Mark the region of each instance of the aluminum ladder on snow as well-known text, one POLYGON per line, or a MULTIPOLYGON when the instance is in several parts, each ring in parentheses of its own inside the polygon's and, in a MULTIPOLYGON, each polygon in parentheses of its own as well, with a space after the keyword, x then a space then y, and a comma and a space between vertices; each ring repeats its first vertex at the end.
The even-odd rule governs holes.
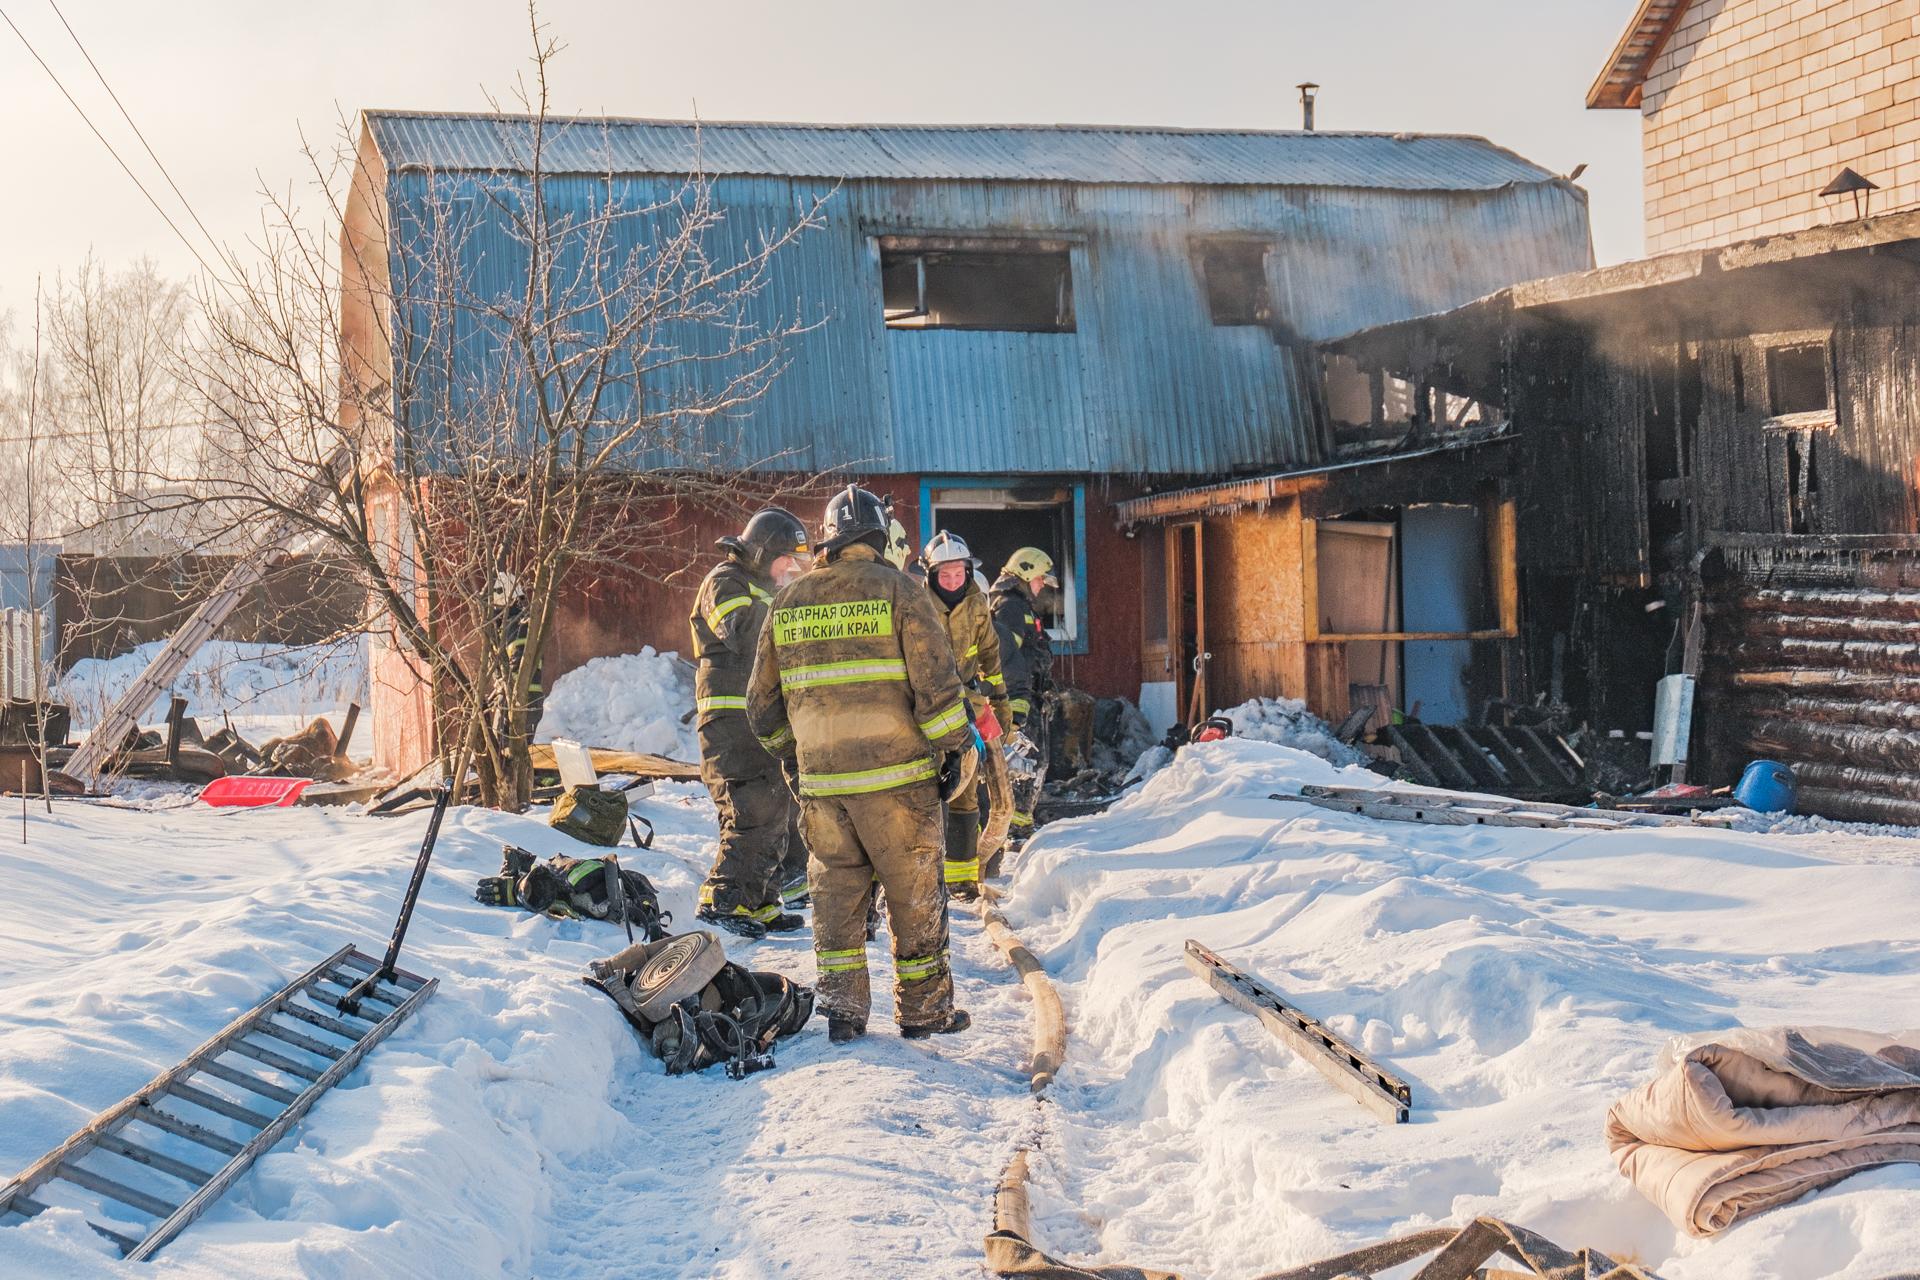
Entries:
POLYGON ((431 995, 439 982, 402 971, 367 995, 364 1016, 340 1014, 333 1001, 379 967, 379 961, 348 945, 231 1023, 178 1064, 108 1110, 0 1188, 0 1222, 31 1218, 58 1204, 82 1209, 94 1231, 114 1243, 128 1260, 147 1260, 195 1220, 372 1050, 431 995), (225 1159, 215 1168, 193 1158, 209 1151, 225 1159), (261 1110, 257 1098, 273 1104, 273 1111, 261 1110))
POLYGON ((1440 825, 1480 825, 1604 831, 1641 830, 1651 827, 1697 826, 1723 829, 1732 823, 1732 815, 1721 812, 1705 812, 1687 816, 1665 815, 1623 810, 1605 810, 1444 791, 1411 791, 1403 789, 1308 785, 1298 794, 1275 793, 1269 799, 1301 802, 1327 809, 1385 820, 1417 822, 1440 825))
MULTIPOLYGON (((140 717, 171 685, 203 642, 212 639, 249 590, 265 576, 274 553, 284 548, 298 529, 293 519, 283 514, 264 531, 251 550, 234 563, 211 595, 194 610, 126 691, 111 706, 60 771, 92 789, 111 758, 138 728, 140 717)), ((352 454, 343 446, 326 461, 294 509, 313 507, 334 487, 334 477, 352 454)))

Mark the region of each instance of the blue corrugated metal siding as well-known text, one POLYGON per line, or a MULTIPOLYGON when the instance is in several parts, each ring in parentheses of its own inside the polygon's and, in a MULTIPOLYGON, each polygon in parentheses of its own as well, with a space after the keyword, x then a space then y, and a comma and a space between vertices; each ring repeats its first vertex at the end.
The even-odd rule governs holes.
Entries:
MULTIPOLYGON (((1392 189, 1471 190, 1547 180, 1549 172, 1484 139, 1470 136, 1324 132, 1190 130, 1108 126, 1011 126, 833 125, 592 119, 549 120, 540 148, 549 173, 689 173, 860 179, 1042 181, 1160 185, 1293 185, 1392 189)), ((365 116, 388 166, 416 165, 445 170, 499 171, 529 167, 534 147, 533 125, 524 118, 377 111, 365 116)))
MULTIPOLYGON (((789 470, 1200 475, 1313 465, 1321 454, 1299 357, 1262 328, 1212 326, 1192 250, 1195 237, 1231 231, 1270 235, 1269 282, 1285 329, 1309 341, 1456 305, 1513 282, 1590 265, 1584 197, 1558 181, 1465 192, 979 181, 850 181, 737 174, 714 178, 711 195, 726 217, 706 237, 714 261, 736 260, 793 225, 814 199, 826 197, 823 222, 775 258, 765 288, 740 318, 763 333, 791 323, 814 326, 788 342, 781 372, 758 400, 726 420, 698 423, 696 450, 721 461, 789 470), (907 230, 1070 237, 1077 332, 1067 334, 888 329, 883 325, 876 235, 907 230)), ((482 306, 515 297, 525 258, 494 202, 526 185, 512 174, 403 170, 388 177, 395 281, 421 269, 429 225, 444 207, 460 235, 454 275, 482 306)), ((574 218, 607 199, 638 213, 621 221, 617 254, 643 253, 664 234, 681 178, 557 176, 546 183, 549 211, 574 218)), ((471 396, 497 358, 501 335, 465 308, 452 333, 423 361, 412 405, 427 414, 471 396)), ((662 415, 740 370, 740 362, 707 360, 646 378, 647 409, 662 415)), ((713 355, 723 340, 709 325, 654 333, 661 352, 713 355)), ((635 467, 686 465, 689 451, 653 438, 626 451, 635 467)))

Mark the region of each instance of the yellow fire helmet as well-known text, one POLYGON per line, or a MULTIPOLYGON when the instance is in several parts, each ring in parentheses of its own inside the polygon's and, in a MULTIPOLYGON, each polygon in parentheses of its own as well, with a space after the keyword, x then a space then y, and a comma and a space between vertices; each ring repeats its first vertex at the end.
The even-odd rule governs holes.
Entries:
POLYGON ((904 571, 913 554, 913 550, 903 526, 897 518, 892 518, 890 522, 885 558, 897 569, 904 571))
POLYGON ((1043 577, 1046 585, 1056 587, 1060 584, 1053 572, 1054 562, 1051 556, 1041 549, 1028 546, 1014 551, 1003 568, 1003 572, 1017 578, 1023 582, 1030 582, 1037 577, 1043 577))

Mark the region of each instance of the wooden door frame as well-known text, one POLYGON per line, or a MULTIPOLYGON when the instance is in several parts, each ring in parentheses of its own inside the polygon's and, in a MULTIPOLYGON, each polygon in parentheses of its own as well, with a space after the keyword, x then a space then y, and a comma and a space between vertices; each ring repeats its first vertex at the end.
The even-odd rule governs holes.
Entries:
POLYGON ((1206 592, 1205 579, 1204 520, 1195 519, 1170 523, 1167 527, 1166 566, 1168 589, 1168 653, 1173 658, 1177 712, 1183 724, 1190 723, 1205 709, 1207 691, 1206 592), (1181 555, 1187 539, 1191 530, 1195 593, 1193 609, 1195 656, 1200 662, 1197 671, 1184 651, 1182 643, 1185 630, 1184 576, 1181 572, 1181 555))

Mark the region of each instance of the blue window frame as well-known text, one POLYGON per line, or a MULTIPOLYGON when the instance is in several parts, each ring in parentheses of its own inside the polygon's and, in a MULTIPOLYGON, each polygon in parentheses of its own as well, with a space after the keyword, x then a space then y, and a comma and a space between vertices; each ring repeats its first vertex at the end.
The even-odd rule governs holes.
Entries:
POLYGON ((1085 483, 1026 476, 923 476, 919 486, 919 541, 922 546, 939 527, 947 527, 966 539, 983 562, 982 570, 991 581, 1008 554, 1021 545, 1040 545, 1054 556, 1064 603, 1054 625, 1055 653, 1081 655, 1089 652, 1085 483))

